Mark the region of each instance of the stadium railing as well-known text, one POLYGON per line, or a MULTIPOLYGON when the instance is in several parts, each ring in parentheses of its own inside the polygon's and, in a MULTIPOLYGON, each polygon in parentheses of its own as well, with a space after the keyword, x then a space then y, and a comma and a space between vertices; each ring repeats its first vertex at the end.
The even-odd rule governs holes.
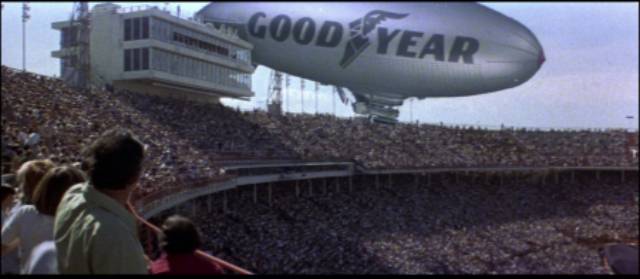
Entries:
POLYGON ((197 179, 193 180, 189 180, 188 183, 175 183, 178 185, 192 185, 191 187, 187 188, 181 186, 177 186, 155 190, 149 193, 136 193, 135 200, 134 204, 138 207, 156 200, 158 200, 164 197, 172 195, 182 191, 192 190, 197 189, 202 187, 206 187, 213 183, 220 182, 231 179, 235 178, 235 175, 224 174, 211 177, 197 179))
MULTIPOLYGON (((128 208, 138 221, 140 225, 139 232, 140 240, 147 256, 152 260, 154 260, 158 258, 160 254, 159 242, 157 238, 158 234, 162 231, 160 229, 143 218, 136 211, 134 206, 128 203, 128 208)), ((199 250, 195 252, 216 263, 222 267, 227 273, 231 273, 243 275, 253 275, 253 273, 247 270, 230 263, 199 250)))

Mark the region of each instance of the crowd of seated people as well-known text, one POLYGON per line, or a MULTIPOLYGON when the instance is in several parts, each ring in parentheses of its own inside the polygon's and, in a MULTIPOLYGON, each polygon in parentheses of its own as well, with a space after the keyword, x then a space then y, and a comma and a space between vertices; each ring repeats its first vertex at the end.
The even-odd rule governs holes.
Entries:
POLYGON ((466 127, 401 123, 393 126, 373 124, 362 118, 343 119, 325 115, 270 115, 262 111, 241 112, 221 105, 201 104, 183 100, 138 94, 124 90, 76 90, 65 86, 61 80, 12 69, 2 66, 2 174, 13 173, 22 162, 32 159, 50 159, 58 163, 81 163, 82 150, 102 132, 115 125, 124 125, 136 133, 146 145, 148 155, 139 188, 135 193, 137 198, 194 187, 225 178, 220 169, 225 160, 274 159, 317 161, 333 160, 354 162, 363 168, 382 169, 448 167, 529 166, 620 166, 637 165, 637 157, 630 156, 631 141, 638 134, 615 130, 568 132, 558 131, 488 130, 466 127))
MULTIPOLYGON (((173 210, 194 220, 207 238, 203 249, 259 274, 538 274, 607 274, 597 249, 608 243, 638 243, 638 178, 621 183, 617 172, 608 172, 596 181, 590 173, 578 174, 574 183, 566 175, 557 182, 551 181, 544 185, 532 180, 508 175, 501 186, 495 181, 485 182, 462 177, 459 181, 452 176, 435 176, 428 188, 414 185, 412 176, 394 176, 391 185, 383 183, 380 188, 371 187, 373 178, 355 179, 352 193, 343 186, 340 191, 330 182, 325 190, 321 183, 316 183, 311 193, 307 185, 302 185, 299 197, 292 187, 275 187, 270 206, 263 185, 256 204, 253 200, 252 187, 235 189, 224 194, 228 200, 228 209, 222 214, 222 193, 212 196, 212 207, 205 196, 173 210)), ((159 224, 166 217, 157 215, 159 224)), ((170 210, 162 215, 175 214, 170 210)))
MULTIPOLYGON (((491 131, 482 129, 436 125, 399 124, 394 126, 373 124, 363 119, 341 119, 326 115, 296 115, 274 116, 261 111, 241 112, 218 105, 205 105, 187 101, 148 96, 126 91, 91 90, 76 90, 65 86, 61 80, 14 70, 2 66, 2 174, 15 173, 26 161, 47 159, 57 165, 73 166, 86 171, 85 149, 105 131, 115 126, 125 126, 134 132, 146 146, 143 170, 133 197, 139 198, 207 184, 212 181, 227 178, 220 171, 221 163, 232 155, 237 159, 287 159, 313 161, 337 160, 354 162, 366 168, 484 167, 489 166, 620 166, 638 165, 637 154, 630 155, 631 148, 637 148, 638 134, 615 130, 595 131, 531 131, 506 129, 491 131)), ((302 237, 298 242, 300 249, 294 249, 281 242, 264 242, 265 247, 298 251, 288 256, 295 262, 303 258, 304 253, 320 253, 323 257, 308 258, 310 262, 332 259, 346 271, 358 257, 334 260, 333 250, 314 251, 302 237)), ((350 240, 355 251, 370 250, 362 260, 376 272, 375 251, 382 251, 393 245, 401 245, 394 242, 362 242, 350 240)), ((318 225, 319 229, 342 226, 370 227, 376 224, 353 224, 348 213, 349 202, 344 198, 342 204, 321 207, 318 220, 327 220, 328 208, 338 208, 346 219, 336 218, 332 226, 318 225)), ((283 216, 284 209, 271 212, 273 219, 284 218, 284 222, 295 223, 306 217, 311 203, 303 205, 287 202, 292 207, 301 206, 298 216, 283 216)), ((234 246, 229 254, 261 260, 256 254, 263 249, 234 246)), ((363 208, 375 208, 380 204, 392 204, 385 201, 379 202, 376 195, 357 198, 363 208)), ((275 270, 282 265, 266 261, 248 264, 258 270, 275 270)), ((268 234, 277 235, 279 230, 291 230, 291 235, 301 231, 296 227, 279 226, 266 229, 268 234)), ((31 206, 29 213, 43 220, 51 219, 52 212, 47 213, 31 206)), ((316 241, 338 241, 341 235, 330 230, 322 234, 329 238, 316 241)), ((311 272, 310 264, 291 268, 297 272, 311 272)), ((452 242, 435 237, 432 245, 452 242)), ((479 201, 483 195, 469 195, 470 202, 479 201)), ((451 195, 452 202, 440 204, 462 204, 455 195, 451 195)), ((542 208, 541 204, 522 214, 532 214, 542 208)), ((623 218, 637 224, 637 214, 623 218)), ((497 213, 487 208, 487 218, 497 213)), ((514 207, 512 212, 523 210, 530 207, 514 207)), ((496 211, 503 200, 495 199, 496 211)), ((449 221, 432 220, 439 226, 449 221)), ((464 219, 468 212, 457 208, 464 219)), ((479 237, 493 234, 482 230, 479 237)), ((256 206, 245 210, 267 210, 256 206)), ((578 226, 588 225, 579 222, 569 221, 578 226)), ((398 219, 389 208, 391 219, 398 219)), ((222 236, 240 234, 220 232, 222 236)), ((610 226, 603 218, 601 226, 610 226)), ((637 190, 634 204, 637 213, 637 190)), ((581 200, 591 198, 577 195, 581 200)), ((445 215, 441 220, 452 220, 445 215)), ((521 198, 516 201, 530 203, 521 198)), ((567 194, 557 198, 573 196, 567 194)), ((29 266, 21 263, 23 269, 29 266)))
POLYGON ((489 130, 470 127, 447 127, 435 125, 421 125, 400 123, 394 126, 372 124, 363 118, 349 119, 341 119, 326 115, 298 115, 276 116, 260 111, 242 113, 249 119, 268 129, 272 136, 278 138, 304 157, 315 160, 354 160, 367 168, 377 169, 390 168, 464 167, 517 166, 624 166, 635 164, 629 155, 634 144, 627 138, 628 132, 620 130, 562 132, 558 131, 534 131, 505 129, 501 130, 489 130))
POLYGON ((94 89, 82 91, 74 90, 67 87, 59 80, 27 73, 23 73, 2 67, 2 138, 3 174, 13 172, 22 162, 37 158, 48 158, 58 163, 70 163, 81 162, 82 150, 103 131, 116 125, 126 125, 138 133, 147 146, 148 158, 145 162, 146 170, 140 182, 142 186, 137 192, 138 196, 146 195, 159 190, 187 185, 202 184, 211 179, 217 179, 218 167, 208 156, 211 152, 204 152, 192 146, 190 139, 168 128, 134 107, 127 101, 119 98, 109 92, 94 89), (173 175, 177 170, 184 175, 177 177, 173 175))

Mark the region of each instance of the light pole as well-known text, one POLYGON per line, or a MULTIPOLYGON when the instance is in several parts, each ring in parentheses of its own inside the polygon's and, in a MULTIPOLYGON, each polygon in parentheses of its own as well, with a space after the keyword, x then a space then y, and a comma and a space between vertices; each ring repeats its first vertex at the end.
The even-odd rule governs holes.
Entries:
POLYGON ((336 114, 336 110, 335 97, 337 93, 336 87, 334 85, 333 90, 332 99, 333 115, 335 118, 336 114))
POLYGON ((286 102, 287 112, 289 113, 291 112, 289 103, 290 103, 289 97, 290 99, 289 92, 290 79, 288 74, 285 74, 285 86, 286 102))
POLYGON ((28 7, 28 2, 23 2, 22 26, 22 67, 23 71, 26 71, 26 23, 30 17, 31 16, 27 13, 30 9, 29 5, 28 7))
POLYGON ((304 79, 300 78, 301 92, 300 94, 301 98, 301 114, 304 114, 304 90, 305 84, 304 79))
POLYGON ((413 103, 414 99, 411 99, 410 102, 410 123, 413 122, 413 103))
POLYGON ((319 88, 319 84, 316 80, 315 85, 315 114, 318 114, 318 100, 319 88))

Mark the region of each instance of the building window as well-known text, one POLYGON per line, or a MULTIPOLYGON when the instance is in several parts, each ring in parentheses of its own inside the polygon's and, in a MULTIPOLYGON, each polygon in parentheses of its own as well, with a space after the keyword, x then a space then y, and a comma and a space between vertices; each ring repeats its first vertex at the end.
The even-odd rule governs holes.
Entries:
POLYGON ((177 32, 173 32, 173 40, 188 47, 197 48, 204 51, 213 52, 224 56, 228 56, 229 52, 228 48, 202 41, 192 37, 187 36, 177 32))
POLYGON ((124 52, 124 71, 131 71, 131 51, 130 49, 126 49, 124 52))
POLYGON ((140 39, 141 33, 141 20, 140 18, 137 18, 133 19, 133 40, 135 40, 140 39))
POLYGON ((149 18, 147 17, 143 18, 142 19, 142 39, 148 39, 149 37, 149 18))
POLYGON ((239 71, 200 60, 157 49, 148 50, 144 48, 140 50, 142 58, 142 70, 146 67, 145 57, 149 54, 153 55, 150 62, 154 70, 160 71, 179 76, 191 78, 237 88, 243 88, 247 89, 251 87, 250 75, 239 71))
POLYGON ((133 70, 135 71, 140 70, 140 49, 133 49, 133 70))
POLYGON ((149 68, 149 49, 147 48, 143 48, 142 51, 142 69, 144 70, 148 70, 149 68))
POLYGON ((127 19, 124 22, 124 41, 136 40, 143 39, 148 39, 150 30, 150 21, 148 17, 143 18, 139 18, 127 19))
POLYGON ((124 41, 128 41, 132 39, 132 20, 130 19, 126 19, 124 22, 124 41))
POLYGON ((150 53, 149 48, 137 48, 135 49, 128 49, 124 50, 124 71, 131 71, 146 70, 150 69, 150 53))
POLYGON ((61 31, 61 42, 62 40, 61 45, 63 48, 70 47, 76 44, 77 28, 73 27, 69 27, 67 28, 63 28, 61 31))

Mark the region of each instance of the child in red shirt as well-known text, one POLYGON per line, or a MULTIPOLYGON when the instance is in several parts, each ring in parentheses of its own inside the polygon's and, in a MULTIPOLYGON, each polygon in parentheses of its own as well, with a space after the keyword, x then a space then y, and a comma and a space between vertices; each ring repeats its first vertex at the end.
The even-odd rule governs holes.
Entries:
POLYGON ((194 224, 188 219, 182 216, 174 215, 166 219, 162 226, 162 232, 160 235, 160 245, 163 252, 160 258, 153 262, 150 267, 150 274, 185 275, 205 274, 209 275, 224 274, 223 270, 218 264, 195 252, 201 245, 199 234, 194 224))

